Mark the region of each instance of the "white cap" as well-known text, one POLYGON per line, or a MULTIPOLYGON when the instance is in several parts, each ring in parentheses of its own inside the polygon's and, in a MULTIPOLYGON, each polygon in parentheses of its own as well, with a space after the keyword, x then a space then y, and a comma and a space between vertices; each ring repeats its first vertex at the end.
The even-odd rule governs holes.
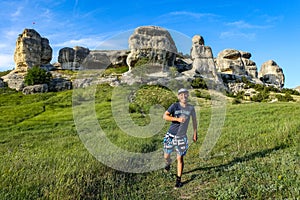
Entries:
POLYGON ((186 88, 182 88, 178 90, 178 95, 181 93, 187 92, 188 94, 188 90, 186 88))

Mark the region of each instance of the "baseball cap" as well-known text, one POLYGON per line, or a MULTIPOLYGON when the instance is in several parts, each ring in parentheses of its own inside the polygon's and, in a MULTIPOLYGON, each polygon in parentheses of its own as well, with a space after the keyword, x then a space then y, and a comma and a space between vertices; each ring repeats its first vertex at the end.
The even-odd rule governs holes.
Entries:
POLYGON ((188 90, 186 88, 182 88, 178 90, 178 94, 186 92, 188 92, 188 90))

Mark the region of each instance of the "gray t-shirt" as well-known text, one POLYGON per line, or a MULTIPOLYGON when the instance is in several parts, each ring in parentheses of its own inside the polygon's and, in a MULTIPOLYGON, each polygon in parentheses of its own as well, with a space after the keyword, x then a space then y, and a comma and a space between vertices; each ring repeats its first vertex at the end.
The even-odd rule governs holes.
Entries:
POLYGON ((196 117, 195 116, 195 111, 194 106, 193 106, 189 104, 185 106, 187 107, 182 107, 179 102, 172 104, 168 109, 167 111, 170 113, 170 116, 178 118, 180 117, 184 117, 186 119, 184 123, 181 123, 173 120, 169 128, 168 132, 172 134, 173 135, 182 136, 186 135, 190 118, 190 116, 196 117))

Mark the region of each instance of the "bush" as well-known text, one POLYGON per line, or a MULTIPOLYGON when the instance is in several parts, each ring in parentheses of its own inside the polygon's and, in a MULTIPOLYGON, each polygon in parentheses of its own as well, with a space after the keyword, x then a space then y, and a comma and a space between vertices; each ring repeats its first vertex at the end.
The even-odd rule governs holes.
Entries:
POLYGON ((261 92, 251 98, 252 101, 259 102, 266 102, 269 98, 269 93, 264 91, 261 92))
POLYGON ((279 101, 285 102, 294 101, 293 97, 288 93, 285 93, 284 97, 283 95, 278 94, 275 96, 278 100, 279 101))
POLYGON ((196 78, 192 81, 191 86, 194 88, 204 89, 208 89, 207 85, 204 79, 202 78, 196 77, 198 78, 196 78))
POLYGON ((50 73, 45 70, 40 68, 41 67, 35 66, 33 68, 29 69, 26 75, 25 74, 25 79, 24 81, 26 85, 44 84, 46 83, 47 84, 51 81, 52 77, 51 73, 50 73))

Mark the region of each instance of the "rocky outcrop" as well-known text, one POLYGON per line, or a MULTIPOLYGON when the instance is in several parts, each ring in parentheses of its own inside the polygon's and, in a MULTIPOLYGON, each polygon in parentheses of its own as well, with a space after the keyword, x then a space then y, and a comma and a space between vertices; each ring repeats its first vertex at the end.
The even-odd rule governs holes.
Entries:
POLYGON ((126 59, 130 51, 126 50, 91 50, 89 54, 83 62, 82 64, 82 68, 85 69, 105 69, 109 67, 113 67, 126 66, 126 59))
POLYGON ((25 86, 24 82, 24 78, 25 74, 23 73, 16 73, 14 70, 12 71, 8 74, 4 76, 0 77, 2 78, 4 82, 6 82, 9 88, 14 89, 18 91, 22 91, 22 90, 25 86))
POLYGON ((61 69, 77 70, 88 69, 105 69, 111 66, 115 66, 114 67, 127 65, 125 60, 130 52, 127 50, 90 50, 87 48, 77 46, 73 48, 67 47, 62 48, 59 52, 58 61, 61 69))
POLYGON ((188 74, 193 75, 198 74, 203 77, 206 78, 213 79, 219 82, 219 78, 217 74, 216 67, 214 62, 213 55, 211 48, 209 46, 205 46, 203 37, 199 35, 195 35, 192 39, 191 57, 193 62, 192 65, 192 69, 190 70, 185 72, 185 74, 188 74))
POLYGON ((16 65, 15 70, 15 72, 26 72, 26 71, 34 66, 38 66, 50 64, 50 62, 52 58, 52 49, 49 44, 49 40, 46 38, 42 38, 38 32, 37 32, 33 29, 23 29, 25 30, 21 33, 17 39, 15 51, 14 56, 14 61, 16 65))
POLYGON ((276 62, 272 60, 269 60, 262 64, 261 68, 258 74, 259 79, 263 82, 268 84, 272 84, 276 86, 281 88, 284 86, 285 76, 284 76, 282 68, 278 66, 276 62))
POLYGON ((82 69, 82 64, 86 57, 89 55, 90 51, 88 48, 81 47, 79 46, 75 46, 74 48, 66 47, 59 50, 58 61, 61 65, 61 68, 64 69, 74 70, 78 70, 82 69))
POLYGON ((258 75, 256 63, 254 61, 250 60, 251 56, 251 53, 242 51, 239 51, 241 55, 241 58, 243 62, 245 68, 246 74, 252 78, 256 79, 257 77, 258 79, 258 75))
POLYGON ((130 52, 127 58, 127 63, 130 71, 140 59, 144 59, 154 67, 158 65, 161 72, 162 71, 168 71, 168 67, 173 66, 177 52, 176 46, 170 34, 167 30, 160 27, 154 26, 142 26, 137 28, 136 28, 134 32, 130 37, 128 41, 129 45, 130 52))
POLYGON ((46 84, 39 84, 37 85, 27 86, 23 88, 22 93, 26 95, 30 94, 39 93, 43 93, 48 92, 48 85, 46 84))
POLYGON ((256 63, 254 61, 250 60, 251 56, 251 53, 237 50, 233 49, 226 49, 218 53, 218 55, 216 59, 216 66, 219 72, 220 72, 228 74, 233 74, 241 76, 249 76, 252 78, 256 79, 258 76, 256 63))

